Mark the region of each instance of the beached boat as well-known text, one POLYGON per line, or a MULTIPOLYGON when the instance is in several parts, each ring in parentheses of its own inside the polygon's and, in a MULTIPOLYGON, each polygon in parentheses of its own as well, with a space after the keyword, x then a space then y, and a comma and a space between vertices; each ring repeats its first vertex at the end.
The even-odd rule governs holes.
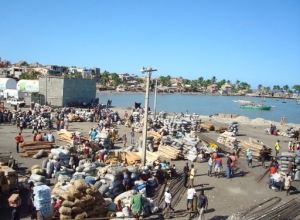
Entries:
POLYGON ((248 104, 244 104, 240 105, 240 108, 244 109, 255 110, 269 110, 273 107, 271 106, 266 106, 262 104, 257 104, 253 102, 253 103, 248 104))

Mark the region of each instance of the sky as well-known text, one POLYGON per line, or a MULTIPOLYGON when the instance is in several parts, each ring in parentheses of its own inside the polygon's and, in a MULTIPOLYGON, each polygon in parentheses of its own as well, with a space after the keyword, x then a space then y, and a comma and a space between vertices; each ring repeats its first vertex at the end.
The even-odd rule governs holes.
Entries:
POLYGON ((285 86, 300 85, 300 0, 230 0, 224 1, 214 0, 198 1, 176 0, 93 0, 53 0, 49 1, 41 0, 1 0, 0 35, 0 56, 2 60, 10 60, 13 64, 23 59, 29 63, 39 62, 44 65, 48 64, 91 68, 98 67, 103 71, 141 75, 140 70, 143 66, 156 68, 157 72, 153 72, 152 77, 164 76, 181 77, 192 80, 200 78, 210 79, 214 76, 219 82, 223 79, 230 80, 233 84, 237 81, 250 83, 252 89, 257 89, 259 84, 273 88, 274 85, 285 86))

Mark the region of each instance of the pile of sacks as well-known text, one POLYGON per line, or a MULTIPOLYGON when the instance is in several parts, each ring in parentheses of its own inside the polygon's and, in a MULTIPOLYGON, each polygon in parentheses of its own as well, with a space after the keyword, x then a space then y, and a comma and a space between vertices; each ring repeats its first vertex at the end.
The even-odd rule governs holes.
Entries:
POLYGON ((234 137, 238 135, 238 122, 232 121, 231 123, 230 121, 227 131, 231 132, 234 134, 232 136, 234 137))
POLYGON ((297 153, 286 152, 282 152, 280 157, 278 161, 279 165, 279 170, 284 173, 287 173, 288 169, 288 163, 291 162, 292 162, 293 166, 294 170, 293 168, 294 173, 290 175, 294 175, 293 178, 295 180, 300 180, 300 155, 296 154, 297 153))
POLYGON ((109 132, 108 132, 104 130, 103 131, 97 134, 95 142, 99 143, 100 144, 106 148, 109 148, 110 144, 110 136, 109 132))
POLYGON ((31 175, 28 181, 29 182, 33 182, 35 186, 42 185, 48 185, 50 184, 50 180, 46 179, 44 175, 44 172, 41 166, 37 165, 33 165, 31 168, 31 175))
POLYGON ((69 164, 70 158, 70 151, 64 147, 62 146, 58 148, 55 148, 51 149, 51 155, 50 153, 49 158, 51 158, 57 161, 59 160, 61 165, 62 166, 66 166, 66 168, 69 164))
MULTIPOLYGON (((114 202, 109 204, 107 208, 107 209, 110 213, 114 213, 116 209, 116 205, 118 201, 121 201, 121 204, 123 208, 122 211, 118 212, 115 213, 115 216, 120 218, 129 217, 133 215, 131 211, 129 210, 130 204, 131 199, 133 195, 137 193, 137 191, 135 190, 129 190, 119 195, 115 198, 114 202)), ((158 207, 154 205, 154 201, 142 195, 142 199, 143 207, 141 215, 151 215, 149 214, 154 213, 158 212, 159 208, 158 207)))
POLYGON ((34 207, 41 212, 42 216, 45 218, 52 216, 53 213, 51 205, 51 190, 48 186, 44 185, 39 185, 41 186, 35 186, 33 189, 34 198, 33 199, 34 203, 34 207))
MULTIPOLYGON (((107 211, 104 200, 102 196, 98 191, 92 184, 88 184, 85 180, 81 179, 77 179, 67 185, 63 186, 64 191, 59 197, 62 201, 61 207, 59 209, 60 214, 59 219, 78 219, 100 217, 105 217, 107 211)), ((62 183, 57 183, 60 184, 62 183)))

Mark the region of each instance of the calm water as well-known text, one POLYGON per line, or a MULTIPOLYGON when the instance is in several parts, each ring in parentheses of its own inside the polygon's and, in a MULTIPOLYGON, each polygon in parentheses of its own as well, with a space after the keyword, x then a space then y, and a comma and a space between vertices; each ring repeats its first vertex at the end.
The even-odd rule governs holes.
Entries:
MULTIPOLYGON (((264 104, 274 106, 276 106, 269 111, 240 109, 238 103, 232 101, 235 100, 242 99, 253 100, 260 104, 261 98, 232 96, 215 96, 201 95, 179 94, 157 94, 156 110, 159 111, 176 112, 176 113, 188 111, 190 113, 196 113, 200 115, 206 115, 219 113, 243 115, 252 119, 259 118, 275 121, 279 121, 282 116, 286 116, 286 122, 300 124, 300 105, 297 105, 296 101, 292 99, 285 99, 266 98, 264 104), (286 104, 282 102, 286 100, 286 104)), ((144 107, 145 98, 145 94, 97 94, 97 97, 100 99, 100 103, 106 104, 107 100, 111 98, 113 106, 126 107, 133 106, 135 102, 142 103, 141 106, 144 107)), ((153 110, 154 104, 154 94, 149 94, 149 105, 152 111, 153 110)))

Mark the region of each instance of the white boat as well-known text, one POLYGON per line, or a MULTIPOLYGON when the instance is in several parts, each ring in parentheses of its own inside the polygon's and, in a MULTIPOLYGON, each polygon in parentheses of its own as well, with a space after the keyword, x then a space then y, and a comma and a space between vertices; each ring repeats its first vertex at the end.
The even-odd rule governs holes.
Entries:
POLYGON ((248 104, 252 104, 255 102, 251 100, 234 100, 232 101, 237 102, 242 105, 248 104))
POLYGON ((296 101, 299 106, 300 104, 300 99, 297 99, 296 101))

